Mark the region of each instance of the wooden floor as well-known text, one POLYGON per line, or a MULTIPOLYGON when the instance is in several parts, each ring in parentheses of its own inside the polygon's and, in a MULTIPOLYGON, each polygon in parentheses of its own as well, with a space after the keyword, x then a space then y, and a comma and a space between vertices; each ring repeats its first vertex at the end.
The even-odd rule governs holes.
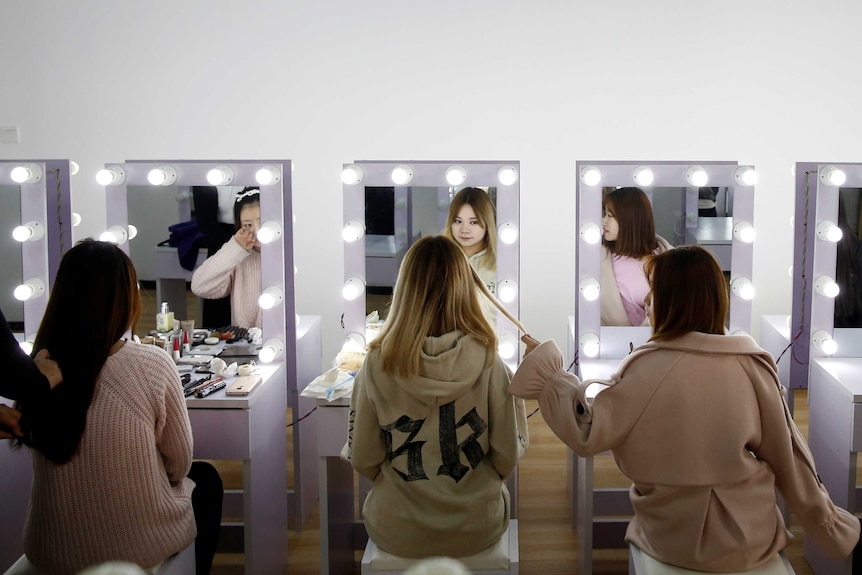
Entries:
MULTIPOLYGON (((577 533, 572 530, 567 489, 567 449, 550 431, 539 412, 529 419, 530 446, 520 465, 520 504, 519 509, 520 573, 524 575, 564 575, 577 574, 577 533)), ((319 517, 316 510, 303 531, 289 533, 289 554, 288 565, 284 573, 290 575, 315 575, 319 573, 320 561, 319 536, 319 517)), ((594 553, 594 574, 627 574, 627 550, 602 550, 594 553)), ((630 484, 619 472, 610 457, 596 458, 596 485, 624 487, 630 484)), ((797 575, 810 575, 812 572, 802 556, 802 534, 797 525, 791 525, 795 538, 786 551, 797 575)), ((217 575, 238 575, 243 573, 242 555, 220 555, 216 557, 213 573, 217 575)), ((215 462, 223 476, 226 488, 239 488, 241 483, 241 466, 235 462, 215 462)), ((805 390, 798 390, 795 401, 797 426, 807 435, 808 414, 805 390)), ((528 404, 528 414, 537 406, 531 400, 528 404)), ((359 574, 358 553, 354 573, 359 574)), ((288 446, 292 444, 288 428, 288 446)), ((289 480, 292 484, 292 474, 289 469, 289 480)))

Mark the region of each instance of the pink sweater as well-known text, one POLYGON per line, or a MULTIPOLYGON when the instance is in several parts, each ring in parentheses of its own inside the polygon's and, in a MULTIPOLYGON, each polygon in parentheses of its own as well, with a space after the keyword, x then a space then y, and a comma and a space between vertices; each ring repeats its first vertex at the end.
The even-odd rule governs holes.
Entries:
POLYGON ((176 367, 165 351, 156 347, 128 342, 108 359, 98 378, 79 450, 69 463, 62 465, 53 464, 38 452, 32 451, 34 474, 29 511, 24 531, 24 552, 34 565, 52 575, 73 574, 89 566, 110 560, 126 560, 148 569, 188 546, 197 535, 190 497, 194 484, 186 477, 192 461, 192 434, 176 367))
POLYGON ((259 252, 253 250, 247 251, 238 244, 233 237, 219 250, 194 271, 191 287, 192 291, 201 298, 216 299, 231 294, 231 321, 233 325, 247 328, 254 327, 261 327, 261 318, 258 300, 261 294, 261 257, 259 252))

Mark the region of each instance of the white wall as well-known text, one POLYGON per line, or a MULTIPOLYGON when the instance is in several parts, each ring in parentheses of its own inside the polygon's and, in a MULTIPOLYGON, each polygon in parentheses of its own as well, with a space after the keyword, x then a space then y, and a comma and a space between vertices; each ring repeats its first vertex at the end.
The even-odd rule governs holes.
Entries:
POLYGON ((85 215, 75 237, 97 234, 104 222, 103 194, 91 177, 104 162, 133 159, 283 158, 295 161, 294 192, 298 312, 323 315, 325 364, 341 342, 340 165, 354 159, 510 159, 521 161, 522 320, 537 337, 564 340, 566 317, 574 311, 574 164, 577 159, 730 160, 756 164, 759 171, 754 279, 759 289, 754 314, 789 313, 793 186, 790 168, 794 161, 862 161, 862 115, 859 111, 862 3, 857 0, 791 1, 592 0, 586 1, 439 0, 435 2, 271 0, 151 0, 144 2, 33 0, 2 3, 0 126, 20 126, 22 143, 0 145, 0 157, 75 158, 83 169, 73 182, 73 209, 85 215))

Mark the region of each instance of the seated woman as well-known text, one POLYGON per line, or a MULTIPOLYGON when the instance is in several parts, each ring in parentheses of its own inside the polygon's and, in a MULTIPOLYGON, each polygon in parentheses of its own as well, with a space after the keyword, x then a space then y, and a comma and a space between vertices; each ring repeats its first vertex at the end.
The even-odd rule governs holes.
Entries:
POLYGON ((33 349, 49 349, 63 372, 64 383, 52 391, 35 412, 31 404, 21 404, 22 442, 31 448, 34 474, 24 536, 24 550, 31 564, 51 575, 72 574, 94 564, 115 560, 129 561, 150 569, 196 541, 197 573, 209 573, 220 523, 222 492, 221 479, 209 463, 193 462, 191 429, 177 369, 163 348, 124 341, 123 336, 139 319, 141 303, 135 270, 128 256, 114 244, 84 240, 64 254, 33 349))
POLYGON ((455 240, 461 248, 472 266, 492 294, 496 293, 496 253, 497 237, 495 208, 488 194, 480 188, 466 187, 456 193, 450 204, 445 228, 441 234, 455 240))
MULTIPOLYGON (((454 241, 442 236, 428 236, 417 241, 407 252, 401 266, 388 319, 379 336, 370 343, 367 357, 355 380, 351 401, 349 433, 345 451, 354 469, 374 482, 362 508, 369 537, 383 550, 400 557, 419 558, 443 555, 461 558, 476 553, 496 543, 509 526, 510 501, 505 482, 529 444, 524 402, 506 392, 511 373, 496 352, 496 335, 483 314, 480 299, 493 299, 454 241)), ((500 306, 499 310, 520 327, 519 323, 500 306)))
POLYGON ((602 225, 603 229, 601 269, 601 325, 632 326, 649 325, 643 301, 649 289, 643 269, 645 258, 672 248, 666 240, 655 233, 655 226, 650 201, 641 189, 634 187, 622 187, 604 195, 602 199, 603 209, 602 225))
POLYGON ((518 397, 537 398, 544 417, 555 434, 582 457, 610 450, 621 470, 633 481, 629 494, 635 513, 625 537, 656 560, 688 569, 717 572, 742 571, 763 565, 786 546, 791 536, 776 505, 776 487, 807 534, 834 558, 847 558, 859 540, 860 523, 852 514, 834 506, 817 476, 809 449, 789 414, 772 357, 746 335, 723 335, 729 304, 725 278, 714 256, 699 246, 685 246, 668 251, 648 260, 647 269, 651 292, 646 298, 654 332, 649 342, 627 357, 611 380, 599 382, 609 386, 589 401, 585 391, 593 381, 582 382, 564 370, 562 356, 552 340, 541 344, 525 335, 528 352, 508 389, 518 397))
POLYGON ((261 221, 259 188, 245 188, 237 196, 234 205, 234 236, 223 245, 221 249, 208 259, 194 271, 191 286, 192 292, 202 298, 215 299, 231 295, 231 324, 244 328, 261 327, 261 316, 258 301, 261 294, 261 268, 260 245, 257 235, 261 221))

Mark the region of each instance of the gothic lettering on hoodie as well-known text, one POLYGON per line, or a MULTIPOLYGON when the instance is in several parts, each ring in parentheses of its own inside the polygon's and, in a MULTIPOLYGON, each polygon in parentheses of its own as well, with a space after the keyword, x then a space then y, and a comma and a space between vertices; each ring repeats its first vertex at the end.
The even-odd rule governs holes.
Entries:
POLYGON ((484 433, 488 425, 477 413, 475 407, 455 424, 455 405, 453 401, 439 408, 440 424, 439 434, 442 460, 442 465, 438 468, 437 475, 446 475, 452 477, 457 483, 468 471, 467 466, 462 464, 460 453, 464 453, 471 466, 474 470, 484 457, 484 452, 477 439, 484 433), (467 424, 472 432, 463 442, 458 443, 457 430, 467 424))
POLYGON ((407 452, 407 474, 393 468, 404 480, 411 481, 428 478, 423 469, 421 451, 424 441, 411 442, 423 425, 425 420, 414 420, 403 414, 392 424, 382 427, 381 431, 385 443, 388 460, 391 461, 407 452), (392 448, 392 429, 400 432, 409 434, 405 441, 394 452, 392 448))

